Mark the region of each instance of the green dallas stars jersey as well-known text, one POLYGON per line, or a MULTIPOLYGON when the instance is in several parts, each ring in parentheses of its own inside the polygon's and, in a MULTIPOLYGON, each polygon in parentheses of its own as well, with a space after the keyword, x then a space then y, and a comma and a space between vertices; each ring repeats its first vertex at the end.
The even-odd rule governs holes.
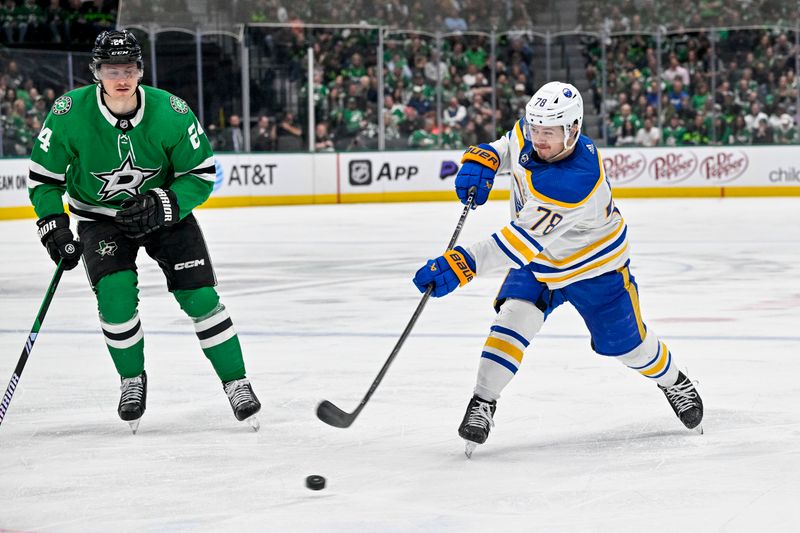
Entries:
POLYGON ((171 189, 176 194, 182 218, 207 199, 213 188, 216 174, 213 154, 209 142, 195 116, 184 101, 162 90, 145 86, 138 87, 139 106, 131 120, 117 120, 102 102, 100 85, 93 85, 70 91, 56 100, 32 149, 28 181, 29 195, 37 216, 42 217, 63 212, 62 196, 66 192, 71 215, 77 220, 101 220, 113 217, 124 200, 158 187, 171 189))

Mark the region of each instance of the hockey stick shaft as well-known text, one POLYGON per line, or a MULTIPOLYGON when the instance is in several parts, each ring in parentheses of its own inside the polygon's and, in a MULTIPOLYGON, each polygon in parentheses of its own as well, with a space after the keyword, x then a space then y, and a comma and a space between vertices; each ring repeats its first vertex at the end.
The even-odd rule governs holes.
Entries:
POLYGON ((50 305, 63 273, 62 259, 58 264, 55 272, 51 280, 48 288, 22 352, 8 386, 0 402, 0 423, 1 425, 10 403, 41 327, 42 323, 50 305))
MULTIPOLYGON (((345 412, 327 400, 323 400, 317 407, 317 415, 320 420, 332 426, 343 428, 349 427, 359 415, 383 379, 393 361, 396 357, 413 328, 432 293, 434 287, 432 283, 427 288, 411 318, 389 356, 367 392, 355 410, 351 413, 345 412)), ((454 232, 446 249, 449 250, 453 248, 461 232, 468 214, 473 207, 476 191, 474 187, 469 191, 468 199, 454 232)))

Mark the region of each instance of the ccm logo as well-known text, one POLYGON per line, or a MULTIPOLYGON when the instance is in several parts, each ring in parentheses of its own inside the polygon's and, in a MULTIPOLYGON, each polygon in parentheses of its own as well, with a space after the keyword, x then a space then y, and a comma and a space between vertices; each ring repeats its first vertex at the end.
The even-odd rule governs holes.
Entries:
POLYGON ((198 260, 193 260, 181 263, 179 263, 174 266, 174 270, 178 271, 181 270, 193 268, 199 266, 203 266, 206 264, 203 258, 198 260))

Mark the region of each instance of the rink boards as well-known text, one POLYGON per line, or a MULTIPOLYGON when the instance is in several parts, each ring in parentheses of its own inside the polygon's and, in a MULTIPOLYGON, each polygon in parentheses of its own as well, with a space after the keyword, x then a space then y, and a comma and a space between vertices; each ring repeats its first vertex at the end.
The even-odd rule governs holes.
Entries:
MULTIPOLYGON (((419 151, 273 154, 269 153, 239 154, 218 154, 216 158, 217 174, 213 193, 203 207, 231 207, 259 205, 313 204, 442 200, 454 200, 453 182, 459 166, 461 151, 445 150, 441 151, 419 151)), ((713 197, 736 196, 800 196, 800 163, 796 146, 744 146, 736 147, 601 148, 607 178, 614 188, 616 197, 713 197)), ((28 160, 24 158, 0 159, 0 219, 25 218, 35 216, 28 200, 26 182, 28 160)), ((501 175, 496 181, 492 199, 508 198, 509 178, 501 175)))

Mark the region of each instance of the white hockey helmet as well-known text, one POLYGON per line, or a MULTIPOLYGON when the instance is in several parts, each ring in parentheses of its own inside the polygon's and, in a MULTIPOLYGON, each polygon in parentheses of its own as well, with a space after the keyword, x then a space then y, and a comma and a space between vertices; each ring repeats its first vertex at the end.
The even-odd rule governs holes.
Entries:
POLYGON ((583 102, 580 93, 572 84, 554 81, 542 86, 532 97, 525 107, 525 120, 529 139, 533 140, 530 129, 533 126, 562 126, 564 133, 564 150, 569 150, 577 141, 577 137, 572 144, 568 144, 571 128, 576 123, 580 133, 583 119, 583 102))

